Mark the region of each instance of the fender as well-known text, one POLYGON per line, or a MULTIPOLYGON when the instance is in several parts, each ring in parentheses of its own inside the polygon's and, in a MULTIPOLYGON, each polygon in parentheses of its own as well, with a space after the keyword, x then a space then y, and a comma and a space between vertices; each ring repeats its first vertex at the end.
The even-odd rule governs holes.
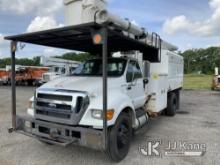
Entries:
POLYGON ((108 98, 110 103, 109 102, 110 107, 111 107, 116 110, 115 111, 114 118, 110 121, 108 123, 109 126, 114 125, 117 119, 121 113, 123 111, 127 108, 131 109, 132 113, 132 125, 135 125, 135 119, 136 114, 134 106, 131 99, 124 93, 123 92, 119 92, 119 90, 112 90, 109 94, 111 98, 108 98))
MULTIPOLYGON (((110 126, 114 125, 118 117, 123 110, 125 110, 125 108, 130 108, 132 111, 132 124, 134 127, 135 123, 135 117, 136 115, 134 107, 132 103, 132 100, 124 93, 119 89, 111 89, 113 90, 109 90, 108 97, 108 109, 113 109, 116 111, 112 120, 108 121, 108 126, 110 126)), ((91 110, 93 109, 97 109, 102 110, 102 97, 101 93, 98 97, 91 99, 90 105, 85 113, 82 118, 79 124, 82 125, 91 126, 102 129, 103 127, 103 120, 100 120, 92 118, 91 114, 91 110)))

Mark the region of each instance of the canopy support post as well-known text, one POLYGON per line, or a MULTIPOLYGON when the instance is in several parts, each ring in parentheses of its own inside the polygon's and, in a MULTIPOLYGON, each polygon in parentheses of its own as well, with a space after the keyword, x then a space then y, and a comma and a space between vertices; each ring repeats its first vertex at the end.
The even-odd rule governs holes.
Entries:
POLYGON ((12 109, 11 113, 12 117, 12 129, 9 129, 9 132, 12 132, 16 130, 16 83, 15 76, 16 78, 15 65, 16 63, 15 58, 17 47, 17 42, 15 41, 11 41, 11 51, 10 49, 11 53, 11 88, 12 92, 11 90, 12 97, 11 95, 12 99, 12 109))
POLYGON ((107 67, 108 69, 107 65, 108 51, 108 31, 106 27, 105 26, 102 30, 103 36, 102 50, 102 54, 103 76, 103 127, 104 143, 104 150, 106 150, 108 146, 108 134, 107 117, 107 107, 108 109, 107 100, 108 99, 107 96, 108 91, 107 84, 107 67))

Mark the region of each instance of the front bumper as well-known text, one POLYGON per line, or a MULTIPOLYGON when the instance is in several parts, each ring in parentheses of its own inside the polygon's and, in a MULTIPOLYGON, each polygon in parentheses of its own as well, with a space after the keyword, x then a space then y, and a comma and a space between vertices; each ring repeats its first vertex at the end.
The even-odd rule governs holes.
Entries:
POLYGON ((28 117, 21 117, 17 116, 16 119, 16 130, 13 130, 19 133, 23 134, 27 136, 32 137, 38 140, 57 145, 64 146, 64 147, 70 145, 70 144, 74 144, 94 149, 101 150, 105 150, 104 145, 105 147, 103 140, 103 134, 101 130, 96 130, 89 128, 80 127, 76 127, 60 124, 53 123, 51 122, 47 122, 28 117))

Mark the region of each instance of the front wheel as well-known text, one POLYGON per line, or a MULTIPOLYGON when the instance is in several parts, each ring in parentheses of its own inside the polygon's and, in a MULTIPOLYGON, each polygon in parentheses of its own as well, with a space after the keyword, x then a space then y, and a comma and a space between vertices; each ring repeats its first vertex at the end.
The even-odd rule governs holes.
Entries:
POLYGON ((130 144, 132 136, 132 121, 130 116, 128 115, 130 114, 122 113, 118 118, 115 125, 111 128, 109 129, 108 138, 108 143, 107 154, 110 159, 115 162, 118 162, 122 160, 126 157, 128 153, 130 148, 130 144))

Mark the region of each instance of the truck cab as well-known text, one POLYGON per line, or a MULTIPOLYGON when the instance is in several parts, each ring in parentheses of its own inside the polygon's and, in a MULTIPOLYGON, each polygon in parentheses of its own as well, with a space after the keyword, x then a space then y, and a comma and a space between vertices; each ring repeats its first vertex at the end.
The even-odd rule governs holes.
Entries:
MULTIPOLYGON (((75 125, 88 126, 98 129, 102 129, 102 96, 101 79, 102 81, 102 59, 96 58, 87 61, 79 66, 71 75, 57 79, 45 84, 37 89, 35 97, 36 101, 35 109, 30 107, 29 114, 34 114, 34 117, 52 122, 58 122, 58 123, 75 125), (71 110, 69 113, 61 111, 62 108, 71 110), (49 113, 51 108, 53 108, 53 113, 49 113), (48 112, 44 111, 48 108, 48 112), (47 100, 49 96, 51 99, 47 100)), ((146 99, 145 89, 147 84, 144 80, 143 74, 138 62, 136 59, 129 58, 123 57, 125 58, 108 58, 108 83, 109 87, 108 104, 108 109, 110 109, 113 114, 111 120, 108 121, 109 125, 114 125, 119 115, 124 109, 129 108, 132 110, 132 114, 135 115, 135 110, 142 107, 145 103, 146 99)))

